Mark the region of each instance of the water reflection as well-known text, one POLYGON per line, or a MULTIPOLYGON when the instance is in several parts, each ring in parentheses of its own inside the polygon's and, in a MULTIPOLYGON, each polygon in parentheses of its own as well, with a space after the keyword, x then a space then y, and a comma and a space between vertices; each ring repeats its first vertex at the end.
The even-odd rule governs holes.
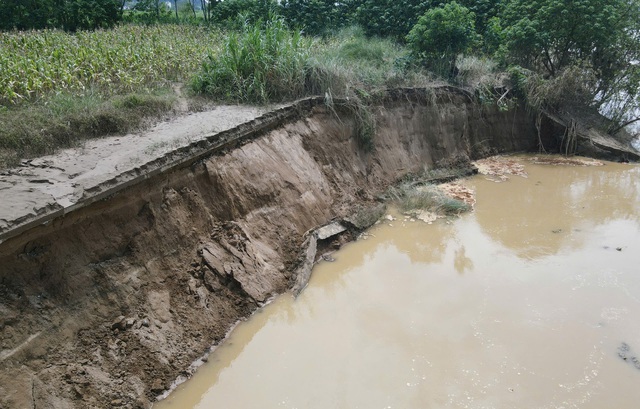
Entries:
POLYGON ((585 232, 591 232, 599 225, 617 219, 629 220, 637 223, 639 219, 635 207, 640 200, 640 169, 636 166, 609 163, 601 167, 544 166, 527 166, 528 178, 512 177, 508 182, 498 183, 476 179, 477 202, 491 203, 491 208, 479 207, 475 216, 485 232, 523 258, 534 259, 556 253, 564 248, 576 248, 582 245, 585 232))

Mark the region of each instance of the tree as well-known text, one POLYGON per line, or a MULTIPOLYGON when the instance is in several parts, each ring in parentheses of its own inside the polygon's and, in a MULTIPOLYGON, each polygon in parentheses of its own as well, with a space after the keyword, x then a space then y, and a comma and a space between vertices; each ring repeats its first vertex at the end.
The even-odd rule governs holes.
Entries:
POLYGON ((269 20, 270 16, 277 14, 278 6, 275 0, 225 0, 216 3, 212 10, 211 21, 220 24, 234 26, 238 24, 239 18, 253 24, 258 21, 265 21, 269 20))
POLYGON ((429 1, 417 0, 362 0, 360 4, 356 3, 357 7, 355 14, 355 22, 361 26, 367 36, 391 37, 399 41, 404 41, 405 37, 417 21, 419 16, 425 13, 429 5, 429 1))
POLYGON ((345 23, 339 10, 340 4, 332 0, 282 0, 280 3, 280 12, 286 20, 289 26, 295 29, 301 29, 305 34, 312 35, 321 35, 340 27, 345 23))
POLYGON ((500 55, 507 64, 516 64, 541 73, 548 79, 556 78, 576 66, 589 71, 594 80, 580 85, 591 92, 591 101, 583 101, 598 108, 605 107, 606 115, 621 123, 635 121, 627 116, 634 106, 638 106, 640 79, 639 71, 640 51, 640 0, 509 0, 501 18, 503 44, 500 55))
POLYGON ((24 30, 28 29, 61 28, 69 31, 86 30, 111 27, 121 21, 123 4, 121 0, 1 0, 0 5, 0 29, 5 30, 15 29, 24 30))
POLYGON ((442 74, 451 74, 455 68, 455 61, 458 54, 467 51, 476 40, 478 36, 475 30, 475 14, 465 7, 456 2, 452 2, 429 10, 418 20, 407 36, 407 42, 414 56, 426 62, 442 74))

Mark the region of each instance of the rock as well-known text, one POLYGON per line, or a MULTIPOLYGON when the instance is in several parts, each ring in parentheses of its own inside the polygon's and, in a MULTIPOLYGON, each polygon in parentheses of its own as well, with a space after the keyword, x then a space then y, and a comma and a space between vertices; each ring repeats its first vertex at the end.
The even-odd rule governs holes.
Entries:
POLYGON ((317 238, 320 240, 324 240, 346 231, 346 228, 338 222, 335 222, 324 226, 316 230, 317 238))
POLYGON ((112 330, 122 330, 126 329, 126 319, 124 316, 120 316, 114 320, 110 326, 112 330))
POLYGON ((125 320, 125 328, 130 328, 134 326, 136 322, 136 319, 134 318, 129 318, 125 320))
POLYGON ((151 386, 151 392, 154 393, 158 394, 164 391, 165 390, 164 383, 161 379, 156 378, 152 383, 151 386))

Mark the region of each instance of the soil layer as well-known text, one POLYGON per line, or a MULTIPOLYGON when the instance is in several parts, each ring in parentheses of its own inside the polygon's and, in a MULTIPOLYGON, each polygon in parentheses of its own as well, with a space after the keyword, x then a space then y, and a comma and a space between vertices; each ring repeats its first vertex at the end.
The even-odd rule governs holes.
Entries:
POLYGON ((221 144, 197 143, 182 151, 175 162, 165 158, 152 167, 137 170, 136 178, 117 180, 67 212, 34 219, 0 244, 0 408, 86 408, 131 407, 146 408, 180 376, 189 376, 191 363, 204 355, 237 322, 277 294, 288 290, 297 281, 294 273, 305 257, 300 251, 306 232, 335 220, 352 217, 356 209, 377 208, 376 196, 404 175, 438 167, 455 166, 489 154, 537 149, 539 137, 534 118, 521 108, 502 112, 495 107, 477 104, 470 95, 447 87, 433 90, 401 90, 390 93, 371 108, 377 121, 372 150, 364 151, 357 142, 354 117, 315 98, 290 106, 288 111, 226 133, 221 144))

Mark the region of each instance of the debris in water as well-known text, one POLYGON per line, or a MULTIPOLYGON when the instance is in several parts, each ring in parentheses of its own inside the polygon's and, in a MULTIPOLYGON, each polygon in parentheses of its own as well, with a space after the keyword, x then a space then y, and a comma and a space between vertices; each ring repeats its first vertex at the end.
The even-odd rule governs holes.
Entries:
POLYGON ((508 175, 520 176, 525 178, 528 176, 523 165, 515 160, 500 156, 494 156, 473 162, 473 165, 477 167, 479 173, 486 176, 488 180, 496 182, 503 182, 509 179, 508 175))
POLYGON ((538 156, 528 159, 535 164, 548 165, 558 165, 581 166, 602 166, 605 164, 602 162, 594 159, 577 157, 570 157, 556 156, 554 155, 550 156, 538 156))
POLYGON ((632 364, 638 369, 640 370, 640 360, 635 356, 631 355, 631 350, 630 346, 626 343, 624 342, 623 341, 618 349, 618 356, 623 360, 632 364))
POLYGON ((425 210, 421 210, 420 212, 416 214, 415 218, 423 221, 428 224, 432 224, 439 216, 435 213, 425 210))
POLYGON ((473 209, 476 202, 475 195, 475 191, 460 182, 450 182, 448 183, 441 184, 437 186, 443 193, 449 197, 459 201, 463 202, 473 209))
POLYGON ((334 262, 335 260, 336 259, 329 254, 324 254, 321 256, 322 260, 329 262, 334 262))

